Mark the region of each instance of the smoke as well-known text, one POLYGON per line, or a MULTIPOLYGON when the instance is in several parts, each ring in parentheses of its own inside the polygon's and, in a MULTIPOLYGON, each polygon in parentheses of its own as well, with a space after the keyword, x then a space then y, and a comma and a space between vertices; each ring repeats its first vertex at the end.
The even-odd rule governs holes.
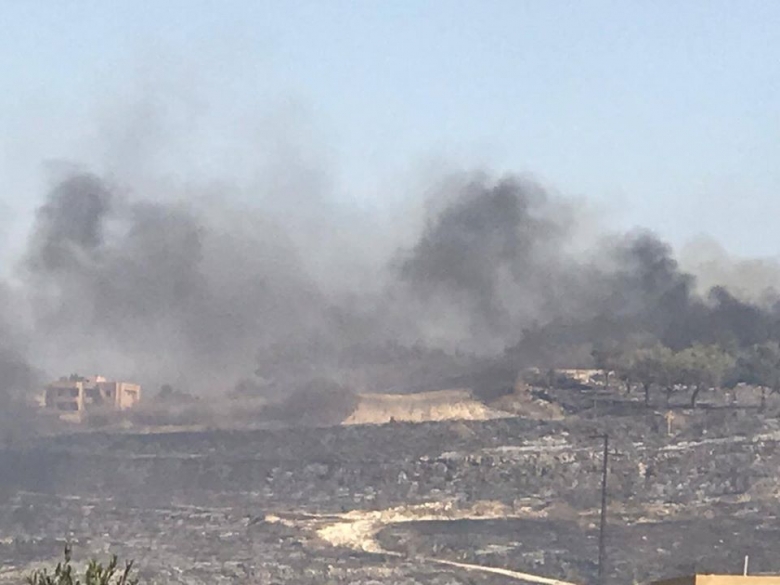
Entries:
POLYGON ((419 241, 399 264, 399 276, 417 297, 427 303, 443 305, 452 311, 461 311, 468 315, 470 334, 480 337, 502 337, 509 333, 513 322, 540 309, 541 291, 553 284, 554 270, 548 263, 555 261, 554 253, 565 230, 547 208, 545 194, 533 185, 509 178, 492 185, 481 179, 474 179, 459 189, 455 196, 426 226, 419 241))
POLYGON ((104 240, 103 222, 111 203, 111 195, 107 188, 95 177, 87 175, 77 175, 68 178, 54 189, 46 202, 38 211, 38 229, 39 233, 31 261, 32 268, 44 271, 67 270, 81 263, 80 255, 89 254, 101 246, 104 240))
MULTIPOLYGON (((14 281, 0 289, 7 301, 0 317, 0 368, 4 391, 31 390, 41 383, 37 371, 53 376, 79 371, 135 379, 153 390, 166 383, 195 393, 223 393, 242 380, 262 392, 283 394, 314 379, 328 379, 358 390, 409 389, 462 375, 480 361, 501 357, 516 365, 586 365, 593 344, 639 339, 658 340, 677 348, 699 340, 740 347, 779 336, 778 314, 772 305, 749 300, 720 286, 702 293, 695 276, 680 267, 670 246, 647 231, 603 235, 596 245, 584 245, 580 204, 551 193, 530 179, 513 176, 494 178, 486 173, 464 173, 448 177, 427 193, 424 219, 409 210, 408 223, 422 226, 411 243, 401 228, 392 247, 393 231, 373 233, 360 224, 360 216, 317 195, 311 208, 304 193, 295 193, 296 207, 283 205, 284 192, 251 207, 232 196, 231 187, 179 185, 163 196, 147 181, 133 182, 73 169, 50 187, 38 209, 14 281)), ((294 188, 306 191, 305 181, 294 188)))
POLYGON ((680 252, 680 263, 683 268, 697 275, 697 291, 704 294, 712 288, 718 286, 727 288, 730 292, 743 301, 764 304, 770 303, 776 300, 776 291, 780 289, 780 262, 774 258, 740 258, 730 254, 717 242, 701 235, 683 247, 680 252))
POLYGON ((25 354, 25 339, 15 316, 18 306, 15 301, 14 295, 8 287, 0 282, 0 405, 0 445, 7 445, 24 438, 33 431, 33 406, 28 402, 29 393, 40 381, 39 374, 29 362, 25 354))
POLYGON ((24 278, 33 308, 34 326, 40 344, 61 364, 69 357, 96 370, 107 365, 122 374, 169 381, 202 391, 228 389, 238 376, 252 370, 257 354, 272 343, 284 343, 313 336, 327 322, 329 306, 302 268, 295 251, 280 230, 258 218, 230 216, 233 210, 182 201, 154 202, 137 195, 126 194, 99 176, 81 173, 68 177, 54 187, 39 209, 24 264, 24 278), (67 357, 60 351, 67 346, 67 357))
POLYGON ((446 330, 447 315, 455 315, 466 324, 456 334, 462 346, 505 353, 519 365, 588 366, 594 345, 659 341, 677 349, 698 342, 720 344, 728 348, 738 348, 776 338, 780 319, 773 291, 773 271, 765 264, 732 264, 734 271, 745 271, 748 265, 757 276, 750 285, 761 295, 740 294, 715 281, 704 290, 694 274, 682 269, 671 247, 646 229, 624 234, 604 234, 593 248, 579 247, 578 209, 573 202, 550 196, 535 183, 513 177, 494 180, 478 175, 454 190, 446 204, 432 214, 417 244, 405 253, 397 271, 401 281, 407 284, 415 300, 434 309, 418 319, 423 325, 437 319, 440 329, 446 330))

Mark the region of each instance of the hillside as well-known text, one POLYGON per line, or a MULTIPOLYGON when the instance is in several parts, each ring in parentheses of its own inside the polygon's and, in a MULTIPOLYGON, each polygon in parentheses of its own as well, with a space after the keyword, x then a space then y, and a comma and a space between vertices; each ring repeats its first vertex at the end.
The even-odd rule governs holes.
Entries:
MULTIPOLYGON (((780 512, 775 475, 780 463, 780 426, 775 418, 747 409, 707 408, 680 414, 669 436, 663 411, 599 403, 597 419, 592 407, 553 421, 516 418, 385 424, 355 424, 325 428, 132 434, 93 433, 40 441, 36 445, 0 451, 0 560, 4 567, 0 582, 13 582, 32 565, 58 556, 63 539, 72 539, 80 556, 111 551, 139 560, 139 569, 171 583, 267 582, 324 583, 506 583, 508 579, 555 579, 583 585, 595 579, 600 480, 601 446, 593 433, 609 430, 614 451, 609 482, 608 574, 612 583, 639 582, 692 570, 737 571, 748 552, 755 572, 779 571, 774 520, 780 512)), ((452 392, 417 397, 421 410, 457 399, 467 403, 466 393, 452 392)), ((399 406, 394 398, 379 397, 361 412, 388 413, 399 406)))

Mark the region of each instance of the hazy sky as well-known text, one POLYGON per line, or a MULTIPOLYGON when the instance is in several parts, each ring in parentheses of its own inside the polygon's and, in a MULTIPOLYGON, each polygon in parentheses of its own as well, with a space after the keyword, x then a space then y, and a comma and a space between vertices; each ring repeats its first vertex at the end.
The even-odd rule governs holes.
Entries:
POLYGON ((371 205, 409 187, 409 177, 438 165, 528 172, 561 192, 594 201, 617 226, 647 225, 678 244, 706 232, 738 254, 777 255, 780 248, 777 226, 780 215, 780 1, 491 1, 421 0, 353 1, 128 1, 5 0, 0 3, 0 197, 0 231, 39 197, 45 159, 96 160, 110 168, 117 161, 224 177, 248 167, 263 149, 305 145, 301 156, 327 176, 334 189, 371 205))

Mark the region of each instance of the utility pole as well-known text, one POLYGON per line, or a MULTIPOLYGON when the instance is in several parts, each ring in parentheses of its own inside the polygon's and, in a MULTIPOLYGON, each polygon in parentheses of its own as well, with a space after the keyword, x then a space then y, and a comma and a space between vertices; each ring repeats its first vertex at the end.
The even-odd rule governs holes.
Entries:
POLYGON ((600 523, 599 540, 598 569, 599 585, 605 585, 606 561, 606 534, 607 512, 607 486, 608 464, 608 434, 602 435, 603 441, 603 462, 602 475, 601 498, 601 508, 600 523))

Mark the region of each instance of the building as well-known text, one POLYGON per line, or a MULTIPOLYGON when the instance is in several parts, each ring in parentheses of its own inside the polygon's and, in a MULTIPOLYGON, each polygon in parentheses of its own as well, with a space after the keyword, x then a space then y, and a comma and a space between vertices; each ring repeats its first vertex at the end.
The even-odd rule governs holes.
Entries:
POLYGON ((44 394, 44 408, 59 413, 62 419, 81 420, 84 413, 93 410, 125 410, 134 406, 141 400, 141 387, 133 383, 109 381, 101 376, 94 376, 85 378, 74 376, 63 378, 48 385, 44 394))
POLYGON ((701 574, 696 574, 687 576, 663 580, 654 582, 652 585, 780 585, 780 576, 776 575, 735 575, 701 574))

